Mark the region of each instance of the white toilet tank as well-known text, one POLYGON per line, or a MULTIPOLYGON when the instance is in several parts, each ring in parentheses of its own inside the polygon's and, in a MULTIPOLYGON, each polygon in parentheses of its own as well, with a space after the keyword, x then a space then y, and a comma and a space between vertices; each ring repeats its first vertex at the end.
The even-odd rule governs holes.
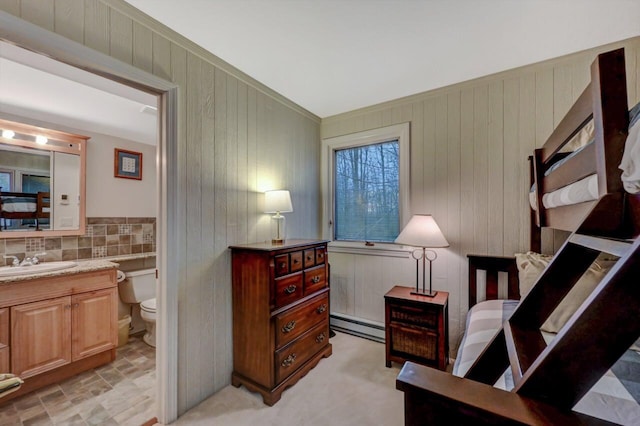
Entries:
POLYGON ((123 302, 134 304, 156 297, 156 282, 155 269, 147 269, 145 270, 133 271, 125 273, 125 279, 118 284, 120 297, 123 302))

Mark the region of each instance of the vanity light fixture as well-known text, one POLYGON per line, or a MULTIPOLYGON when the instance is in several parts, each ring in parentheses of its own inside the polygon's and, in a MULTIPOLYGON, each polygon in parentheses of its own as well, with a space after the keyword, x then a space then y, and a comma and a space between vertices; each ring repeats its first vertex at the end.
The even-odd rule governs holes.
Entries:
POLYGON ((271 217, 271 230, 272 244, 283 244, 285 239, 285 217, 280 214, 282 213, 293 212, 290 194, 289 190, 273 190, 265 192, 265 213, 275 213, 275 215, 271 217))
POLYGON ((7 139, 11 139, 15 136, 15 132, 11 130, 5 130, 7 129, 3 130, 2 131, 2 137, 7 139))
POLYGON ((43 145, 47 144, 48 140, 48 138, 44 136, 40 135, 37 135, 35 139, 37 144, 42 145, 43 145))

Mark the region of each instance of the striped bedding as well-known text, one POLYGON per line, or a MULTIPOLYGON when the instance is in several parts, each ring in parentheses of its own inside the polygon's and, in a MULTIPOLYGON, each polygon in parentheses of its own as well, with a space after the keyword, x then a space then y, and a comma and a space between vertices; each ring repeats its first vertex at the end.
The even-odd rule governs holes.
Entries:
MULTIPOLYGON (((629 132, 625 145, 623 157, 619 167, 622 171, 621 179, 625 190, 630 193, 640 193, 640 102, 630 112, 629 132)), ((597 175, 593 174, 573 183, 543 195, 542 203, 546 209, 595 200, 599 198, 597 175)), ((569 155, 556 163, 545 172, 545 177, 551 173, 568 160, 590 144, 594 143, 592 134, 588 135, 582 135, 578 134, 574 139, 588 140, 585 144, 579 147, 569 155)), ((537 210, 537 198, 534 184, 529 193, 529 201, 532 209, 537 210)), ((589 129, 593 133, 593 125, 589 129)), ((568 145, 575 145, 572 141, 568 145)))
MULTIPOLYGON (((620 424, 627 425, 640 425, 640 354, 633 350, 628 350, 625 354, 593 387, 574 407, 575 411, 620 424)), ((482 302, 472 307, 467 316, 466 331, 458 351, 453 368, 453 374, 460 377, 464 376, 475 360, 516 307, 519 301, 511 300, 492 300, 482 302)), ((510 370, 508 369, 494 386, 508 391, 514 387, 510 370)), ((548 343, 554 336, 549 333, 544 336, 548 343)))
POLYGON ((9 196, 7 197, 3 197, 2 202, 2 211, 9 213, 21 213, 36 212, 37 207, 36 198, 34 197, 17 197, 9 196))

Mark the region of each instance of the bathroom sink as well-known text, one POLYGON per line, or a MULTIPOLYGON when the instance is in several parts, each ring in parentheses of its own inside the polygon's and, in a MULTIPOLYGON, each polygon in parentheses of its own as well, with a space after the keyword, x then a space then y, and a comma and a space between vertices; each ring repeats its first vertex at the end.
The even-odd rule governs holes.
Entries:
POLYGON ((0 278, 3 277, 24 275, 48 272, 61 270, 71 268, 77 266, 77 263, 73 261, 57 261, 55 262, 45 262, 35 265, 13 267, 9 266, 0 267, 0 278))

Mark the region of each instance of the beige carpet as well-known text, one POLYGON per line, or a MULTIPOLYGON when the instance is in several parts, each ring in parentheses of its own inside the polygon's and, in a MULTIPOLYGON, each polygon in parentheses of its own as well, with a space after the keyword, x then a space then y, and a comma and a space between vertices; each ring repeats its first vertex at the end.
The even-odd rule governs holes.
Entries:
POLYGON ((230 425, 273 426, 352 425, 383 425, 396 426, 404 424, 403 407, 403 393, 395 389, 395 381, 400 367, 394 364, 392 368, 385 368, 385 348, 382 344, 338 332, 331 340, 334 355, 323 360, 294 386, 284 392, 280 401, 272 407, 263 404, 260 395, 250 392, 244 387, 236 388, 228 386, 183 415, 173 424, 180 425, 230 425))

